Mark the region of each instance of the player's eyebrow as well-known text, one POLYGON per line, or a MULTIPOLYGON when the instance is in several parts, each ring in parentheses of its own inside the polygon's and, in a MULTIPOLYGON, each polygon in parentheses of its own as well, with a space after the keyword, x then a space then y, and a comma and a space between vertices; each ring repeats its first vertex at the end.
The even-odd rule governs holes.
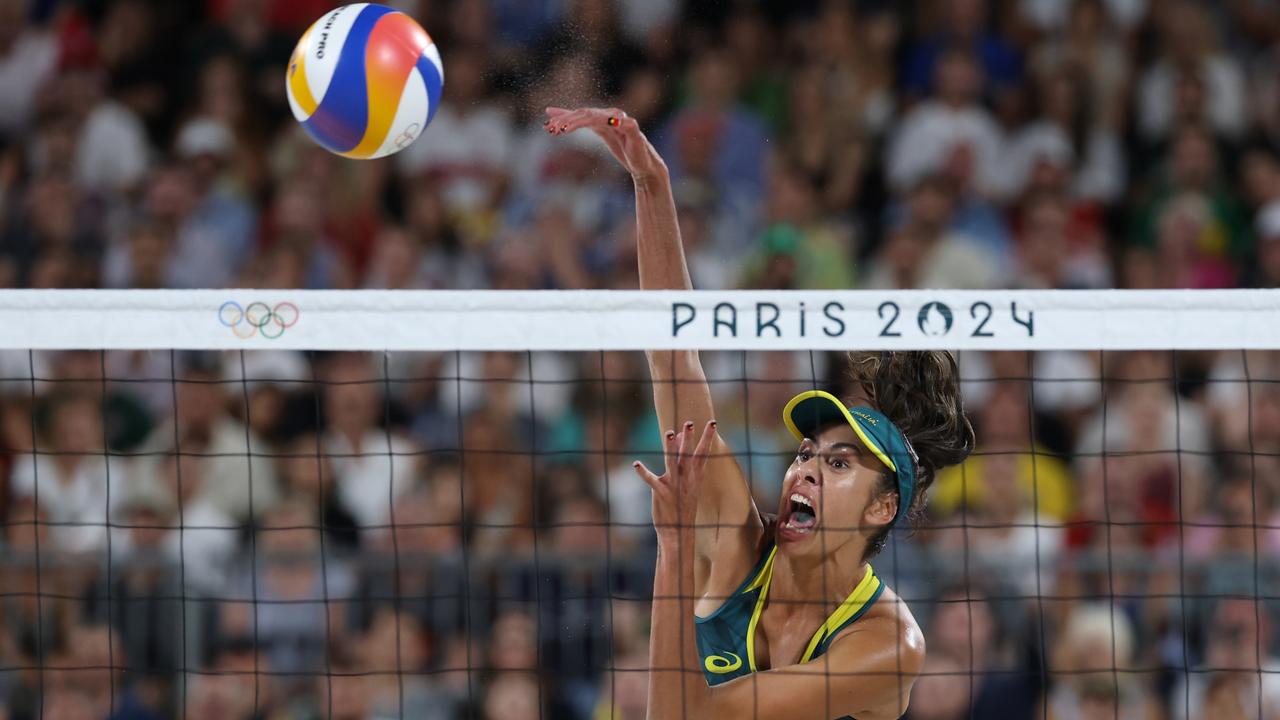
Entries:
POLYGON ((859 445, 851 443, 841 442, 839 443, 834 443, 826 448, 827 451, 847 451, 858 452, 862 449, 859 445))

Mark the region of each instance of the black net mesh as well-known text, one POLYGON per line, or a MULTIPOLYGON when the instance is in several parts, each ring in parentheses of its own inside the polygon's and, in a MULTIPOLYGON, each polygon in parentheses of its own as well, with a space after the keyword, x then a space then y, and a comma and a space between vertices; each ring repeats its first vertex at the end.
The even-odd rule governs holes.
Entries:
MULTIPOLYGON (((9 718, 440 718, 630 720, 645 718, 655 546, 648 489, 630 469, 633 459, 661 469, 661 431, 643 353, 395 353, 11 351, 4 353, 0 417, 3 541, 0 563, 0 706, 9 718)), ((929 647, 908 718, 1267 718, 1280 713, 1275 627, 1280 529, 1275 520, 1280 461, 1280 352, 961 352, 964 399, 979 441, 967 463, 938 473, 920 526, 895 530, 871 565, 918 619, 929 647)), ((802 389, 847 392, 844 356, 819 353, 704 353, 721 433, 735 454, 761 511, 776 512, 796 445, 779 418, 782 406, 802 389)), ((843 596, 853 582, 832 578, 843 596)))

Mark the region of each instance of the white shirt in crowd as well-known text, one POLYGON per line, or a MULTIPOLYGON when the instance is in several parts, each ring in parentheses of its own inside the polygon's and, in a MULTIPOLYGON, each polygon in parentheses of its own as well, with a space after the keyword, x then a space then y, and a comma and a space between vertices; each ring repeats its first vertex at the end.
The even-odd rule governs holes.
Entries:
POLYGON ((1066 132, 1058 124, 1047 121, 1037 121, 1019 130, 1008 143, 1005 155, 1005 172, 1001 182, 1001 196, 1011 198, 1020 197, 1038 164, 1044 159, 1059 167, 1074 167, 1069 186, 1072 194, 1077 199, 1113 202, 1119 199, 1125 188, 1125 162, 1123 148, 1119 137, 1115 133, 1099 128, 1092 129, 1086 139, 1082 157, 1078 157, 1066 132))
POLYGON ((336 478, 338 498, 362 528, 388 525, 393 501, 412 490, 418 483, 418 464, 417 447, 406 438, 377 429, 370 429, 362 436, 358 452, 342 434, 330 432, 324 439, 324 452, 330 456, 330 462, 336 478))
MULTIPOLYGON (((1067 24, 1073 3, 1060 0, 1020 0, 1019 11, 1024 19, 1040 30, 1049 33, 1064 30, 1067 24)), ((1116 27, 1127 32, 1137 26, 1146 17, 1149 7, 1149 0, 1105 0, 1103 4, 1109 19, 1116 27)))
MULTIPOLYGON (((915 286, 919 288, 946 289, 983 289, 997 287, 1002 283, 996 258, 977 242, 962 234, 951 232, 938 240, 926 253, 916 270, 915 286)), ((899 289, 897 280, 891 268, 876 260, 871 265, 863 287, 867 289, 899 289)))
MULTIPOLYGON (((1245 76, 1240 66, 1232 59, 1224 55, 1214 55, 1204 59, 1200 71, 1205 90, 1205 114, 1214 131, 1229 138, 1239 137, 1245 129, 1248 118, 1245 76)), ((1169 60, 1162 60, 1154 65, 1142 75, 1137 88, 1137 119, 1140 132, 1149 141, 1165 139, 1173 128, 1178 72, 1169 60)))
POLYGON ((45 455, 36 456, 24 455, 16 460, 11 479, 11 490, 16 498, 35 499, 50 523, 49 536, 58 551, 74 553, 90 553, 100 551, 106 547, 108 522, 126 497, 127 473, 122 462, 104 455, 82 457, 69 476, 63 474, 53 456, 45 455))
POLYGON ((450 206, 472 209, 482 207, 488 203, 492 189, 492 178, 496 175, 507 175, 514 132, 511 121, 506 113, 495 107, 479 106, 460 113, 453 105, 446 103, 441 106, 421 138, 410 146, 397 157, 400 170, 410 177, 426 171, 440 172, 444 176, 442 185, 445 202, 450 206))
POLYGON ((91 111, 81 130, 75 157, 75 177, 77 185, 84 188, 102 191, 125 191, 140 182, 147 170, 150 154, 145 128, 137 116, 126 107, 113 101, 104 101, 91 111))
POLYGON ((977 105, 955 108, 937 101, 930 101, 919 105, 907 115, 892 142, 888 158, 888 178, 893 187, 901 190, 942 169, 949 154, 957 147, 967 144, 972 149, 975 187, 979 192, 996 195, 1002 187, 1003 136, 999 126, 989 112, 977 105))
MULTIPOLYGON (((159 560, 181 567, 181 574, 175 573, 174 579, 183 582, 183 588, 209 594, 216 594, 225 588, 231 576, 232 564, 236 556, 242 529, 240 525, 210 502, 197 498, 166 522, 179 529, 168 530, 161 546, 162 558, 151 556, 142 559, 152 562, 159 560)), ((125 563, 132 557, 152 553, 150 549, 137 547, 132 540, 130 527, 113 528, 111 553, 116 563, 125 563)))
POLYGON ((59 50, 56 38, 51 33, 40 31, 27 31, 18 37, 7 54, 0 56, 0 97, 5 98, 0 104, 0 135, 15 135, 27 127, 33 110, 37 91, 51 76, 56 68, 59 50))
MULTIPOLYGON (((212 424, 209 446, 202 451, 201 487, 198 497, 207 501, 230 517, 243 521, 262 513, 274 505, 280 496, 276 466, 269 447, 242 423, 228 416, 212 424)), ((143 452, 155 453, 138 458, 137 475, 138 488, 148 489, 161 486, 160 467, 164 454, 173 452, 174 430, 171 419, 157 427, 143 445, 143 452)), ((192 451, 183 447, 184 452, 192 451)))

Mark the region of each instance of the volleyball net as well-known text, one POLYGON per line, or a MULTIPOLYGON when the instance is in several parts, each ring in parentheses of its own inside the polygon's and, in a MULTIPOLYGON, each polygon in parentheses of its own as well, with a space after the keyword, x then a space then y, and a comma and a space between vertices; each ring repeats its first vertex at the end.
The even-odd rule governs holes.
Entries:
POLYGON ((795 445, 780 418, 783 405, 800 390, 847 391, 846 351, 955 349, 978 448, 964 465, 938 473, 921 527, 896 530, 872 565, 920 620, 930 652, 910 705, 912 717, 1131 717, 1154 707, 1174 718, 1267 717, 1280 710, 1275 604, 1280 597, 1280 292, 1171 292, 330 292, 236 291, 6 291, 0 294, 0 520, 0 706, 11 717, 373 717, 628 720, 644 717, 655 544, 648 489, 630 470, 633 459, 662 467, 660 433, 643 349, 700 349, 721 430, 763 511, 775 511, 795 445))

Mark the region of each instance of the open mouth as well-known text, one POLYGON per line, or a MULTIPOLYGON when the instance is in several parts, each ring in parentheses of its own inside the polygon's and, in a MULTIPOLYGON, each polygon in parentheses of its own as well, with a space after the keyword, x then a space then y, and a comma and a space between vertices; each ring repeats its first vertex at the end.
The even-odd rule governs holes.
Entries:
POLYGON ((809 531, 817 525, 816 509, 812 500, 798 493, 793 493, 789 499, 789 507, 786 519, 783 527, 789 530, 798 531, 809 531))

